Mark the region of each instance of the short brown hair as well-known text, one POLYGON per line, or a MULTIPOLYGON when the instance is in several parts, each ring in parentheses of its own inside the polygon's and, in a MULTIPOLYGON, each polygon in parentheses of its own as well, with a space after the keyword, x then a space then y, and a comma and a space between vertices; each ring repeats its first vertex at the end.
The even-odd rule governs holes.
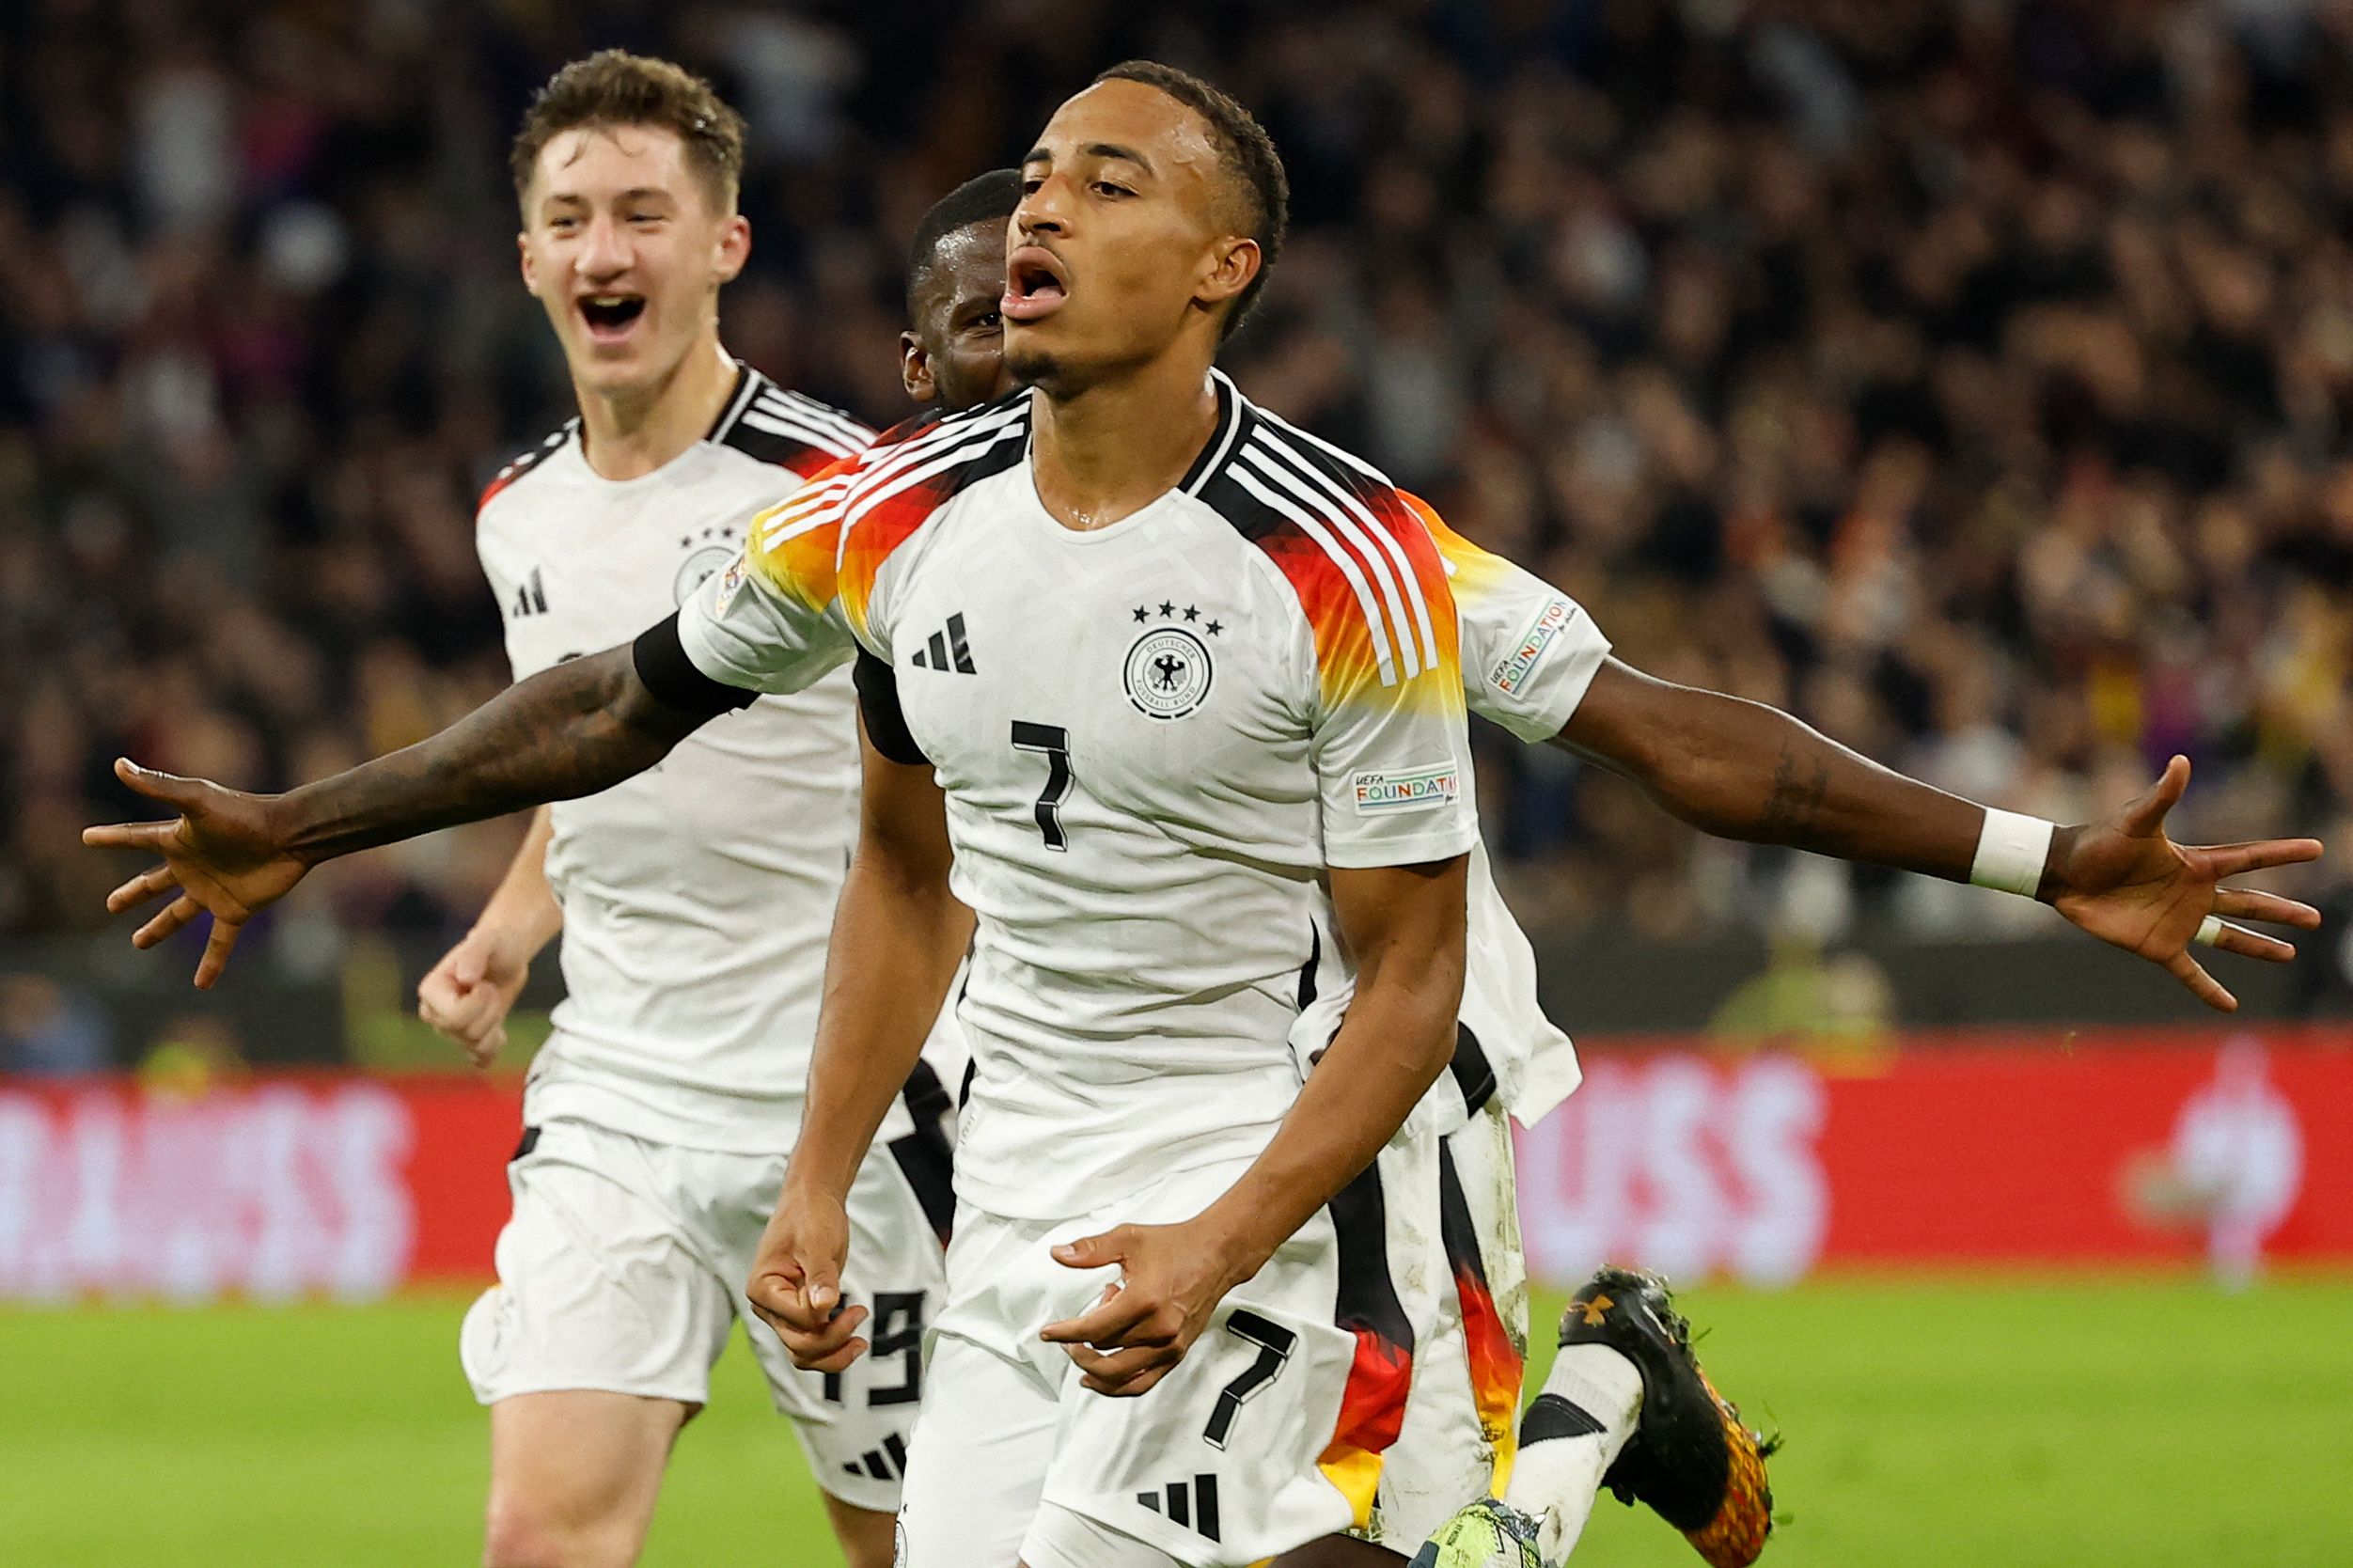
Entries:
POLYGON ((510 149, 510 170, 519 201, 525 196, 541 150, 557 135, 570 130, 651 126, 672 131, 684 146, 687 162, 722 212, 734 208, 744 160, 745 123, 706 81, 671 61, 609 49, 574 61, 560 69, 535 96, 510 149))

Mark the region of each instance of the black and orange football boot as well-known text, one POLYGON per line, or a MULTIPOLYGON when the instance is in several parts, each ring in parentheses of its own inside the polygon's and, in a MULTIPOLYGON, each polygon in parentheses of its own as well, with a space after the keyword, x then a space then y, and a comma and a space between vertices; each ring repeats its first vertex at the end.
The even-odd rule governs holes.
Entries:
POLYGON ((1561 1323, 1559 1344, 1603 1344, 1627 1356, 1641 1374, 1643 1396, 1637 1430, 1602 1479, 1623 1503, 1642 1502, 1683 1533, 1711 1568, 1749 1568, 1762 1552, 1772 1527, 1772 1501, 1765 1462, 1780 1445, 1744 1425, 1735 1407, 1716 1391, 1692 1351, 1688 1321, 1674 1309, 1667 1281, 1650 1271, 1606 1265, 1576 1293, 1561 1323))

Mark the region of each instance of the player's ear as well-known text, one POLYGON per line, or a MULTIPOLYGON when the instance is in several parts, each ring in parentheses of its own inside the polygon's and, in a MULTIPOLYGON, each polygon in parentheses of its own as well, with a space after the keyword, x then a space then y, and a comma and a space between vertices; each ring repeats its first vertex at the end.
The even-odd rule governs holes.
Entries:
POLYGON ((741 272, 748 259, 751 243, 748 220, 739 212, 729 215, 721 230, 714 258, 717 279, 722 284, 732 281, 741 272))
POLYGON ((918 336, 912 331, 904 331, 900 335, 902 387, 912 401, 926 405, 934 401, 937 395, 936 384, 927 353, 918 336))
POLYGON ((519 230, 516 237, 521 274, 527 291, 536 292, 536 259, 527 230, 519 230))
POLYGON ((1215 307, 1233 299, 1243 292, 1258 274, 1263 259, 1257 241, 1247 237, 1231 236, 1220 241, 1213 250, 1197 296, 1203 305, 1215 307))

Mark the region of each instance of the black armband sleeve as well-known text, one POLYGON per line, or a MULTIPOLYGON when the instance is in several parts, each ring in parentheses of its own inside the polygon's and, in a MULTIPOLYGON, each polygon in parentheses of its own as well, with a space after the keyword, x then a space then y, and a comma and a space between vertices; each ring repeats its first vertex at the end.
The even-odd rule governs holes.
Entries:
POLYGON ((906 726, 897 690, 895 673, 888 664, 861 649, 855 663, 854 677, 868 737, 877 751, 892 761, 908 765, 926 764, 929 760, 906 726))
POLYGON ((679 616, 675 613, 640 635, 633 644, 633 663, 639 680, 652 697, 665 706, 686 713, 713 715, 747 707, 760 694, 715 681, 695 666, 684 651, 679 633, 679 616))

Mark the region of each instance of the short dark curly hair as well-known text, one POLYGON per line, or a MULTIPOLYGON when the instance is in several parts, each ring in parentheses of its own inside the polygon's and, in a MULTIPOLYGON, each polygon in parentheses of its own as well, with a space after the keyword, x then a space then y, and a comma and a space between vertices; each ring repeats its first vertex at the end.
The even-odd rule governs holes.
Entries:
POLYGON ((1180 69, 1137 58, 1107 68, 1093 80, 1098 84, 1115 80, 1133 81, 1156 88, 1199 113, 1209 128, 1242 206, 1240 229, 1258 243, 1262 259, 1260 270, 1237 299, 1221 326, 1220 340, 1231 337, 1254 305, 1280 254, 1288 226, 1289 187, 1286 171, 1271 137, 1246 107, 1215 86, 1180 69))
POLYGON ((933 206, 920 221, 910 246, 905 282, 907 310, 911 319, 918 314, 918 293, 937 259, 938 247, 948 236, 976 224, 993 223, 1002 231, 1021 200, 1022 191, 1020 171, 1009 167, 989 170, 965 181, 933 206))
POLYGON ((718 212, 734 211, 744 163, 745 123, 706 81, 673 62, 609 48, 565 65, 537 93, 511 145, 509 165, 519 201, 526 195, 541 151, 557 134, 579 128, 608 129, 623 126, 653 126, 672 131, 683 144, 688 166, 699 177, 718 212))

